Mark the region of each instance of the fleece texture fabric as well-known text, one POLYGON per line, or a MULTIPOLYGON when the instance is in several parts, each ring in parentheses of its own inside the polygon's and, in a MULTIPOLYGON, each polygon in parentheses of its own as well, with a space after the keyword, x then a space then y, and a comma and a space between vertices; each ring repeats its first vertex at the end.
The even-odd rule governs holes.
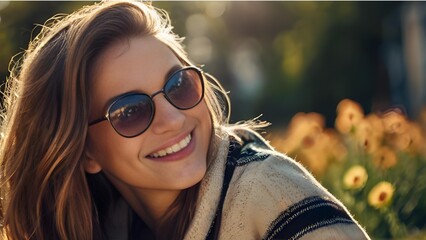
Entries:
POLYGON ((228 128, 217 129, 214 143, 217 148, 216 157, 210 164, 206 175, 201 184, 194 217, 184 240, 196 240, 213 239, 228 240, 243 239, 247 240, 256 239, 340 239, 370 239, 363 229, 353 218, 343 204, 325 189, 302 165, 287 156, 276 151, 257 133, 248 129, 228 128))

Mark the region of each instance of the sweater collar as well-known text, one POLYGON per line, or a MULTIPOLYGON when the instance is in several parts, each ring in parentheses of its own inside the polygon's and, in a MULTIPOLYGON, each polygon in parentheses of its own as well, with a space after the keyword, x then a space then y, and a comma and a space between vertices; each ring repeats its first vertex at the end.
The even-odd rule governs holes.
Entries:
POLYGON ((215 216, 220 198, 224 175, 225 168, 229 145, 229 135, 224 129, 220 128, 215 130, 215 134, 212 139, 212 145, 216 150, 215 157, 209 164, 206 174, 201 183, 193 220, 190 226, 184 239, 189 240, 203 239, 206 237, 215 216))

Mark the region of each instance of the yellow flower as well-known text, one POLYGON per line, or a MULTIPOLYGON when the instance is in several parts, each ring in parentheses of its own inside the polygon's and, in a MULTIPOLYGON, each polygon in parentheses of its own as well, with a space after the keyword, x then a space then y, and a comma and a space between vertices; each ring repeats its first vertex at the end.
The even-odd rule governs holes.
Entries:
POLYGON ((337 133, 337 132, 331 129, 325 129, 323 133, 323 134, 325 138, 324 143, 325 141, 325 151, 328 153, 329 157, 333 160, 339 161, 343 161, 347 155, 347 149, 344 143, 337 133))
POLYGON ((420 124, 416 123, 411 123, 410 125, 409 123, 408 133, 410 137, 410 141, 409 148, 410 152, 416 154, 423 154, 423 156, 426 152, 424 147, 426 144, 425 137, 421 128, 420 124))
POLYGON ((343 181, 345 187, 351 189, 358 189, 362 188, 365 184, 368 178, 368 176, 367 172, 364 167, 363 167, 359 165, 354 165, 356 166, 353 166, 348 170, 344 176, 343 181))
POLYGON ((329 135, 323 132, 317 134, 314 136, 307 136, 304 140, 299 150, 297 155, 299 160, 316 176, 320 176, 324 174, 329 164, 331 158, 331 154, 329 150, 330 143, 330 139, 329 135))
POLYGON ((398 134, 390 134, 386 137, 386 141, 394 148, 398 150, 404 151, 416 154, 424 154, 424 149, 425 141, 422 130, 419 124, 411 122, 407 122, 406 131, 398 134))
POLYGON ((278 149, 287 153, 291 153, 301 148, 310 148, 315 145, 318 135, 322 133, 325 123, 324 117, 317 113, 304 113, 300 112, 293 116, 289 125, 288 130, 285 136, 283 141, 281 141, 281 147, 278 149))
POLYGON ((377 151, 373 153, 373 162, 376 167, 383 169, 387 169, 393 167, 397 162, 397 156, 395 152, 390 148, 386 146, 381 146, 377 151))
POLYGON ((327 169, 328 165, 328 160, 326 155, 322 152, 315 149, 310 149, 312 150, 303 150, 298 153, 296 157, 296 160, 300 161, 314 176, 319 177, 323 176, 323 175, 327 169))
POLYGON ((372 206, 376 208, 380 208, 385 207, 389 205, 392 199, 395 190, 392 184, 388 182, 384 181, 382 181, 372 188, 368 195, 368 203, 372 206))
POLYGON ((412 142, 411 136, 410 136, 409 132, 402 132, 404 133, 396 134, 390 134, 386 135, 385 139, 388 144, 393 148, 397 150, 404 151, 408 150, 412 142))
POLYGON ((396 110, 392 111, 390 111, 384 114, 382 118, 383 123, 386 133, 393 134, 400 134, 404 133, 407 129, 408 127, 408 123, 406 118, 403 114, 396 110))
POLYGON ((422 128, 426 129, 426 106, 424 106, 420 112, 419 117, 419 122, 422 128))
POLYGON ((383 135, 383 127, 381 119, 377 115, 371 114, 365 118, 360 121, 357 126, 354 137, 358 144, 368 153, 372 153, 377 150, 380 146, 382 141, 383 135))
POLYGON ((348 99, 344 99, 338 104, 337 109, 337 115, 336 119, 335 124, 336 129, 341 133, 346 134, 350 132, 364 117, 364 113, 362 108, 361 105, 353 101, 348 99))

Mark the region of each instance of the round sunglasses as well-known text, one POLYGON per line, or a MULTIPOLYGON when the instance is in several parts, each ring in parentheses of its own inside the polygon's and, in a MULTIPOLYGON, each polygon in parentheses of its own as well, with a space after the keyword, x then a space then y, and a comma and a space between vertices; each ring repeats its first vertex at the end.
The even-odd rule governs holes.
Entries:
POLYGON ((153 99, 158 94, 162 93, 171 105, 180 110, 188 110, 198 105, 204 97, 204 76, 202 70, 193 66, 189 66, 181 69, 171 74, 162 89, 150 95, 143 93, 128 93, 120 96, 111 103, 104 116, 89 123, 89 126, 108 120, 111 125, 119 135, 129 138, 138 136, 147 130, 152 122, 155 114, 155 107, 153 99))

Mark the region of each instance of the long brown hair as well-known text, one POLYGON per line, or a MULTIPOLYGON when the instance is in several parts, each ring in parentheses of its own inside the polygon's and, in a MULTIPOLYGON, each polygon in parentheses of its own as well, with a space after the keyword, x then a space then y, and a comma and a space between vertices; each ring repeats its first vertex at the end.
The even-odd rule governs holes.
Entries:
MULTIPOLYGON (((181 44, 182 39, 173 33, 168 14, 147 4, 136 2, 103 2, 84 7, 71 15, 54 17, 43 26, 39 35, 33 39, 19 61, 15 63, 7 82, 2 113, 0 149, 0 233, 7 239, 102 239, 102 231, 99 222, 94 194, 89 187, 89 181, 82 166, 88 125, 90 74, 93 62, 102 51, 116 41, 139 35, 151 35, 165 43, 183 63, 190 64, 181 44)), ((182 192, 163 219, 156 237, 163 239, 169 238, 182 239, 191 220, 198 191, 198 185, 182 192), (170 224, 176 222, 182 224, 170 224)), ((206 87, 206 100, 215 128, 228 122, 229 115, 229 101, 221 86, 212 77, 208 76, 209 82, 206 87)), ((214 155, 214 149, 209 149, 209 156, 214 155)))

